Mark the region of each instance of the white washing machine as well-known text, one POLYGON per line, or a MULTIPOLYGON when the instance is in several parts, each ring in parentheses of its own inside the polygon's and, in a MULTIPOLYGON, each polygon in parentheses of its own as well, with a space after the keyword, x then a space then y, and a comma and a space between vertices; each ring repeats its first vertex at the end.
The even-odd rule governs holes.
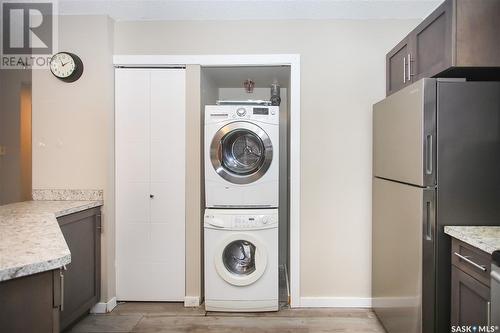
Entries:
POLYGON ((205 183, 206 207, 245 208, 278 207, 279 195, 279 106, 224 105, 205 106, 205 183))
POLYGON ((207 311, 243 312, 278 311, 278 279, 278 209, 249 209, 245 210, 237 209, 226 210, 222 209, 206 209, 204 219, 204 245, 205 293, 205 307, 207 311))

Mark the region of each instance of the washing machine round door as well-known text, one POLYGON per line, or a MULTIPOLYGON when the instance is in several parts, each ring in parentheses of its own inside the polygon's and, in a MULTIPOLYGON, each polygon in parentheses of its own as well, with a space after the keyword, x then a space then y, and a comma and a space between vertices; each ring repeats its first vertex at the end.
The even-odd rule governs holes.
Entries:
POLYGON ((231 183, 240 184, 249 184, 261 178, 269 168, 273 157, 273 149, 271 141, 266 132, 257 125, 247 122, 233 122, 221 128, 214 136, 210 148, 211 162, 216 172, 223 178, 231 183))
POLYGON ((257 281, 263 274, 267 265, 267 255, 266 250, 261 242, 254 236, 247 234, 233 234, 221 242, 215 254, 214 260, 216 269, 220 277, 230 284, 237 286, 247 286, 257 281))

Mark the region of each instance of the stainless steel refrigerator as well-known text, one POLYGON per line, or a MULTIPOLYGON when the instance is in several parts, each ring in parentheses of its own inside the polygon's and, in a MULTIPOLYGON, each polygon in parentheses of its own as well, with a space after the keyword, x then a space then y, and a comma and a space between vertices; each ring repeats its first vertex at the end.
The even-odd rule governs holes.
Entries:
POLYGON ((374 105, 373 116, 373 194, 372 285, 373 307, 378 317, 389 333, 439 333, 450 332, 450 324, 451 240, 444 232, 444 225, 500 225, 500 82, 468 82, 458 79, 422 79, 374 105))

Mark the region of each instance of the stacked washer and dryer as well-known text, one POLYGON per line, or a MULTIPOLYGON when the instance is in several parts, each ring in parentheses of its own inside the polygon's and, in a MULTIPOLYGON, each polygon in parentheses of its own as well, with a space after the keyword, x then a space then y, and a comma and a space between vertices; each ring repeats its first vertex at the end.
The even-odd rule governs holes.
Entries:
POLYGON ((279 107, 262 105, 211 105, 205 107, 205 190, 206 208, 204 218, 205 307, 207 311, 277 311, 279 302, 278 271, 278 213, 279 191, 279 107))

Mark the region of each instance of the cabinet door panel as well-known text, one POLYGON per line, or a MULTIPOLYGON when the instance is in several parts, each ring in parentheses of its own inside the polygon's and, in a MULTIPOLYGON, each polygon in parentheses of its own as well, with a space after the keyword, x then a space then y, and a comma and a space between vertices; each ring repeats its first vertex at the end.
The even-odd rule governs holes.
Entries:
POLYGON ((58 220, 61 230, 71 253, 71 263, 67 265, 67 269, 64 273, 64 306, 60 316, 61 322, 61 329, 65 329, 83 315, 87 313, 99 300, 100 296, 100 218, 99 209, 92 209, 61 217, 58 220))
POLYGON ((452 306, 451 321, 451 325, 455 326, 470 325, 476 326, 479 325, 487 325, 490 296, 490 289, 478 281, 456 267, 452 265, 452 297, 451 302, 452 306))
POLYGON ((411 34, 412 44, 411 49, 412 59, 410 67, 412 82, 424 77, 431 77, 443 71, 452 65, 452 47, 451 43, 452 39, 452 26, 451 22, 452 18, 452 2, 448 1, 443 4, 420 24, 411 34))
POLYGON ((405 39, 396 46, 387 56, 386 62, 387 62, 386 84, 387 96, 407 85, 407 79, 408 75, 407 70, 408 66, 407 62, 409 51, 408 39, 405 39))
POLYGON ((479 3, 475 0, 462 0, 457 2, 456 17, 457 24, 456 57, 456 66, 471 67, 496 67, 500 66, 500 46, 498 34, 500 27, 500 1, 496 0, 483 0, 479 3))
POLYGON ((57 287, 56 280, 59 274, 59 270, 48 271, 31 275, 0 282, 0 331, 8 333, 45 332, 59 332, 58 317, 59 312, 57 306, 53 303, 58 300, 53 300, 54 292, 53 287, 57 287))

